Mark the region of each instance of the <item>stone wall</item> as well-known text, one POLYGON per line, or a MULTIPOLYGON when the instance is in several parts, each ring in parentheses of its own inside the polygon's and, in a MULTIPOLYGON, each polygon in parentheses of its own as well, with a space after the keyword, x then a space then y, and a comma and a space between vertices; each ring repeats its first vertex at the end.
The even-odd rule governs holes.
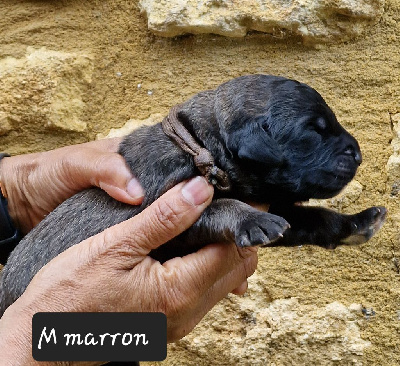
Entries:
POLYGON ((263 73, 287 76, 309 84, 321 93, 344 126, 359 140, 364 160, 353 183, 339 197, 319 203, 349 214, 377 204, 386 206, 389 211, 387 222, 375 238, 360 247, 342 247, 332 251, 306 246, 295 248, 269 248, 261 251, 258 270, 250 280, 248 293, 244 297, 228 296, 210 312, 190 335, 170 347, 168 357, 161 365, 394 365, 400 364, 400 262, 399 228, 400 219, 399 194, 400 32, 400 1, 316 1, 267 2, 273 11, 260 11, 263 1, 203 1, 202 9, 197 1, 168 1, 74 0, 43 2, 0 0, 0 150, 15 154, 43 150, 106 136, 120 133, 143 123, 152 123, 162 118, 171 106, 188 98, 196 92, 213 87, 233 77, 251 73, 263 73), (152 20, 155 15, 171 28, 160 35, 162 27, 152 20), (208 28, 196 23, 196 18, 207 23, 213 16, 216 23, 208 28), (156 8, 162 6, 181 6, 176 12, 156 8), (202 33, 206 31, 223 34, 187 34, 170 38, 164 37, 184 33, 202 33), (252 4, 253 13, 246 13, 241 3, 252 4))

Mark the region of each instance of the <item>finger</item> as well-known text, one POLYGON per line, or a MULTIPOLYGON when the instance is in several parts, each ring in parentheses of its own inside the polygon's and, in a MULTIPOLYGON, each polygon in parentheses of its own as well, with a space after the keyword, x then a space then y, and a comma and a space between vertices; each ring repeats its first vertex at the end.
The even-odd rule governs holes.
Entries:
POLYGON ((123 138, 117 137, 115 138, 109 138, 93 141, 92 141, 78 145, 77 146, 89 147, 90 148, 103 152, 107 151, 108 152, 117 152, 119 148, 119 144, 122 142, 123 138))
POLYGON ((187 182, 179 184, 171 189, 158 199, 142 212, 131 219, 106 230, 102 233, 105 247, 109 249, 113 247, 119 250, 126 251, 127 257, 142 256, 147 256, 150 251, 165 243, 181 233, 193 224, 199 217, 207 205, 211 202, 213 189, 203 177, 196 177, 187 182))
POLYGON ((246 258, 232 270, 213 284, 198 302, 199 310, 205 314, 220 301, 236 289, 243 291, 247 290, 247 279, 256 271, 258 259, 256 253, 253 252, 253 254, 246 258))
MULTIPOLYGON (((217 282, 226 275, 242 265, 243 261, 253 257, 252 261, 256 260, 257 256, 257 248, 250 248, 240 249, 233 243, 231 244, 215 244, 209 245, 192 254, 190 254, 182 258, 175 258, 162 264, 167 271, 176 271, 176 267, 183 273, 179 273, 178 278, 186 278, 181 283, 181 287, 186 286, 182 290, 184 293, 186 291, 191 294, 192 298, 198 298, 217 282)), ((229 289, 228 292, 239 286, 242 282, 246 280, 247 276, 243 275, 239 282, 235 282, 234 286, 228 285, 229 289)))
POLYGON ((240 285, 231 291, 232 294, 238 295, 240 296, 245 294, 247 290, 248 286, 248 281, 246 280, 242 282, 241 285, 240 285))
POLYGON ((268 212, 269 208, 269 204, 256 202, 252 201, 246 201, 244 202, 250 205, 260 211, 268 212))
MULTIPOLYGON (((185 293, 179 297, 186 300, 180 305, 186 308, 190 305, 192 306, 192 316, 189 321, 183 328, 179 326, 173 329, 173 331, 168 334, 168 342, 172 342, 177 340, 188 334, 203 317, 220 301, 236 288, 240 287, 246 279, 254 273, 257 265, 257 253, 249 251, 249 256, 243 259, 229 272, 222 276, 205 291, 200 293, 196 287, 192 287, 189 293, 185 293)), ((219 261, 223 262, 225 258, 221 257, 219 261)), ((182 278, 182 282, 189 277, 182 278)), ((181 290, 176 285, 175 289, 181 290)), ((202 275, 206 277, 206 272, 202 275)))

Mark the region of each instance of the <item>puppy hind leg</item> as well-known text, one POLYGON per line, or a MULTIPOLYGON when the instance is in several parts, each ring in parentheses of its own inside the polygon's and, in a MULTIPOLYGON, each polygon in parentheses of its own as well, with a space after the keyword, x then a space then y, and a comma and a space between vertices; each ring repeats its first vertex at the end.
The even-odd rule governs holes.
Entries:
POLYGON ((341 214, 328 209, 318 207, 298 206, 295 205, 291 206, 271 206, 270 211, 283 217, 291 224, 291 229, 285 232, 284 237, 270 246, 295 246, 305 244, 313 244, 324 247, 328 249, 335 249, 338 245, 347 244, 347 245, 364 243, 370 239, 382 226, 386 216, 386 209, 383 207, 372 207, 359 213, 352 215, 341 214))

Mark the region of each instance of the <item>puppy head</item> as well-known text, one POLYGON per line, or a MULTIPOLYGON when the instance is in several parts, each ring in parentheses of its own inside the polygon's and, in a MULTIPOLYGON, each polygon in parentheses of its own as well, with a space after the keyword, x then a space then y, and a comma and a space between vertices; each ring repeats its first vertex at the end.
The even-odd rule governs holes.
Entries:
POLYGON ((319 94, 309 86, 286 78, 263 75, 251 75, 238 78, 221 85, 215 92, 215 118, 219 126, 222 137, 236 164, 249 176, 254 176, 257 183, 252 192, 255 198, 263 200, 282 199, 297 201, 306 200, 310 198, 325 198, 335 196, 353 178, 361 161, 361 152, 357 142, 338 122, 334 114, 319 94))

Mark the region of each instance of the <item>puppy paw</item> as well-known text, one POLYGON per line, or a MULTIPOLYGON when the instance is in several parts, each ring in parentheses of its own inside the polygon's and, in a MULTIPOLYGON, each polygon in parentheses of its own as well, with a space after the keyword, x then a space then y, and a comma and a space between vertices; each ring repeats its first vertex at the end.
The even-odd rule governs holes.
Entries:
POLYGON ((386 208, 382 207, 372 207, 353 216, 353 219, 351 223, 351 234, 345 238, 341 240, 341 244, 353 245, 360 244, 367 242, 382 226, 385 220, 387 212, 386 208))
POLYGON ((242 247, 246 247, 258 245, 262 245, 265 246, 283 237, 283 233, 290 227, 289 223, 281 217, 271 214, 263 212, 257 212, 246 217, 239 225, 235 238, 237 246, 242 247))

